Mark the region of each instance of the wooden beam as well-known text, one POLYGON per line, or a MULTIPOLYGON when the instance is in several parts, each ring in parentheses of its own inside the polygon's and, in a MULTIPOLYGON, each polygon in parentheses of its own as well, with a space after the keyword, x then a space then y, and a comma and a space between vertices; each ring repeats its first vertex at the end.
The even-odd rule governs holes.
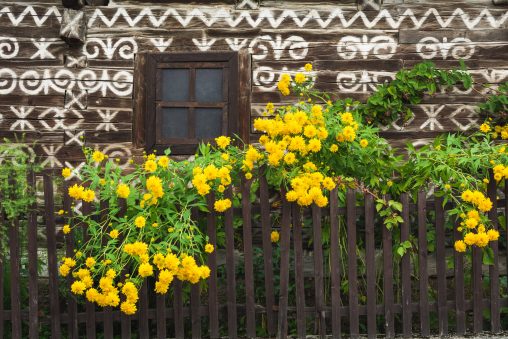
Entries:
POLYGON ((81 10, 76 10, 65 8, 63 14, 61 22, 60 33, 60 38, 68 44, 72 46, 81 45, 86 41, 87 23, 85 12, 81 10))
POLYGON ((85 0, 87 5, 90 6, 108 6, 109 2, 109 0, 85 0))
POLYGON ((75 9, 73 10, 78 10, 85 6, 86 5, 85 0, 62 0, 62 5, 66 8, 75 9))
POLYGON ((358 10, 363 10, 361 11, 368 10, 380 10, 383 2, 383 0, 357 0, 357 6, 358 10))
POLYGON ((508 0, 492 0, 492 3, 495 5, 508 5, 508 0))

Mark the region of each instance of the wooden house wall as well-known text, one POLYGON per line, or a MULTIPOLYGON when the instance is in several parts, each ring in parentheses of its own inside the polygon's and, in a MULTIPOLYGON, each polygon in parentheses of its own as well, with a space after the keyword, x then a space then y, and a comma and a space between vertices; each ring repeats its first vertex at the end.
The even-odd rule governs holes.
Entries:
POLYGON ((278 77, 282 72, 297 72, 307 62, 313 62, 317 87, 334 93, 338 96, 365 99, 379 83, 391 79, 400 68, 431 59, 441 67, 458 67, 458 59, 464 59, 475 80, 474 89, 465 91, 458 87, 426 99, 424 104, 414 107, 415 117, 405 127, 395 123, 382 129, 388 137, 420 144, 439 133, 455 130, 464 131, 478 126, 476 105, 488 91, 483 85, 508 81, 508 5, 493 5, 490 0, 462 1, 419 1, 385 0, 380 10, 368 5, 359 11, 355 1, 263 1, 259 7, 255 1, 245 0, 237 4, 177 1, 152 3, 141 1, 111 1, 110 6, 87 6, 83 8, 88 28, 85 45, 76 47, 69 47, 59 36, 64 9, 58 0, 44 2, 0 2, 0 137, 16 138, 23 134, 26 141, 37 141, 34 151, 44 157, 46 166, 80 166, 82 144, 97 146, 110 155, 125 159, 140 151, 132 148, 133 83, 135 58, 137 52, 211 51, 247 49, 252 55, 252 119, 260 114, 267 102, 282 104, 288 101, 275 90, 278 77))

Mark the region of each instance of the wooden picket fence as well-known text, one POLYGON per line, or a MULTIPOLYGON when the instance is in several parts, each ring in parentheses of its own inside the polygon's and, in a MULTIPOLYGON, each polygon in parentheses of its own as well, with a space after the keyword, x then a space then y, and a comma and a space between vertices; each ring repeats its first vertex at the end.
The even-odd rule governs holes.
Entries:
MULTIPOLYGON (((70 280, 59 277, 57 253, 73 255, 76 244, 72 236, 62 237, 58 225, 66 221, 55 214, 60 205, 71 215, 72 207, 67 195, 55 194, 54 171, 28 175, 31 186, 40 188, 43 197, 27 216, 26 237, 20 236, 19 220, 0 220, 8 230, 10 253, 0 264, 0 287, 9 281, 10 291, 4 296, 5 288, 0 291, 0 337, 24 338, 51 337, 157 338, 248 337, 286 337, 290 328, 299 339, 308 334, 337 338, 346 333, 354 338, 364 333, 371 339, 382 333, 387 337, 437 334, 495 332, 506 330, 507 322, 500 319, 507 317, 508 297, 501 298, 500 274, 499 265, 508 244, 493 242, 494 263, 485 271, 480 250, 472 251, 472 277, 464 254, 449 251, 454 239, 460 235, 445 224, 447 206, 443 207, 441 198, 429 198, 426 192, 419 192, 414 204, 407 193, 401 195, 403 224, 390 232, 377 219, 373 196, 365 195, 363 205, 357 202, 357 191, 347 190, 345 206, 340 206, 336 189, 331 193, 329 207, 302 209, 282 198, 279 206, 265 179, 261 174, 255 204, 244 198, 240 208, 227 210, 222 217, 213 212, 196 216, 205 219, 206 231, 212 244, 217 245, 218 230, 225 233, 225 248, 220 248, 209 256, 208 263, 212 273, 206 283, 189 286, 174 280, 170 295, 162 296, 153 294, 153 281, 142 286, 137 315, 125 316, 116 309, 101 309, 91 304, 82 304, 68 292, 70 280), (430 277, 427 269, 430 256, 427 238, 430 218, 435 229, 436 277, 430 277), (399 259, 393 250, 394 238, 400 231, 400 241, 417 239, 417 246, 399 259), (40 251, 47 252, 47 276, 39 276, 40 251), (313 261, 312 274, 304 274, 304 256, 311 251, 313 261), (255 249, 262 251, 262 270, 254 269, 255 249), (273 245, 269 237, 273 229, 280 230, 280 243, 273 245), (360 252, 364 253, 365 271, 360 277, 358 261, 360 252), (346 237, 347 258, 342 258, 339 241, 346 237), (280 248, 280 266, 273 265, 276 246, 280 248), (329 247, 323 247, 324 229, 329 229, 329 247), (359 278, 366 280, 365 296, 359 292, 359 278), (219 269, 219 253, 224 252, 225 272, 219 269), (453 271, 447 267, 446 251, 453 257, 453 271), (376 287, 376 275, 382 271, 382 286, 376 287), (235 216, 243 220, 243 227, 234 227, 235 216), (263 284, 257 286, 255 275, 263 275, 263 284), (313 240, 311 247, 305 237, 306 230, 313 240), (340 260, 347 262, 346 271, 341 271, 340 260), (417 265, 411 262, 409 253, 414 252, 417 265), (243 263, 237 260, 238 250, 243 254, 243 263), (263 298, 256 297, 255 290, 262 290, 263 298), (234 248, 239 237, 243 248, 234 248), (428 295, 431 283, 436 296, 428 295), (347 278, 347 290, 341 288, 347 278), (484 286, 484 279, 488 279, 488 287, 484 286), (45 239, 39 233, 44 229, 45 239), (380 253, 383 260, 376 261, 380 253)), ((496 198, 496 185, 492 179, 488 192, 495 205, 489 216, 497 228, 497 213, 507 214, 508 200, 496 198)), ((248 198, 251 193, 251 181, 242 180, 241 187, 226 190, 226 196, 232 198, 234 192, 248 198)), ((92 205, 83 205, 80 212, 90 213, 92 205)), ((213 211, 213 197, 208 196, 208 208, 213 211)), ((501 230, 503 242, 508 238, 505 230, 501 230)))

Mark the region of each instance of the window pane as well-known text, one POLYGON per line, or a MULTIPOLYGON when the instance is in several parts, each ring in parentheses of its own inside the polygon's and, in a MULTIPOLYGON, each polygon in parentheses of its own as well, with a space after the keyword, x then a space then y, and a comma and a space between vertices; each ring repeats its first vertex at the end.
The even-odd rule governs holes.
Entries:
POLYGON ((195 108, 196 120, 196 137, 199 139, 207 139, 214 138, 218 136, 222 135, 222 109, 216 108, 195 108))
POLYGON ((223 69, 196 69, 196 102, 219 102, 223 101, 223 69))
POLYGON ((188 101, 189 97, 189 77, 190 77, 188 69, 163 69, 162 72, 162 79, 161 94, 162 100, 167 101, 188 101))
POLYGON ((161 125, 161 136, 163 139, 176 138, 184 138, 188 137, 188 108, 162 108, 161 125))

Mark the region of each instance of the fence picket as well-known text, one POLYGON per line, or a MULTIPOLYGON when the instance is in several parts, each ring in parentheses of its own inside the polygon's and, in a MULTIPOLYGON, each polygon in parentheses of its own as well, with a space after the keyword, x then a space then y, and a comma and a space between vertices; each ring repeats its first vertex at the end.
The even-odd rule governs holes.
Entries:
MULTIPOLYGON (((237 316, 236 293, 236 284, 234 254, 234 238, 233 215, 233 209, 231 208, 226 210, 224 219, 225 223, 226 243, 226 264, 227 286, 228 293, 227 294, 227 303, 228 325, 228 334, 229 338, 237 338, 237 316)), ((225 197, 231 200, 233 197, 231 185, 225 190, 225 197)))
POLYGON ((46 233, 47 238, 48 260, 49 286, 50 309, 51 315, 51 328, 52 338, 61 338, 60 308, 59 303, 58 275, 57 268, 56 245, 55 214, 54 201, 53 182, 52 178, 48 172, 45 172, 43 178, 44 191, 45 211, 46 233))
MULTIPOLYGON (((4 269, 5 269, 4 264, 6 259, 4 255, 3 251, 1 251, 0 256, 0 286, 3 286, 0 289, 0 338, 4 338, 4 326, 5 320, 4 322, 5 317, 4 312, 4 269)), ((3 198, 0 191, 0 223, 1 231, 4 232, 7 227, 9 227, 6 223, 4 216, 4 211, 2 208, 2 202, 3 198)))
POLYGON ((288 299, 289 273, 289 263, 290 241, 291 208, 290 204, 285 197, 286 193, 285 189, 281 188, 282 212, 280 243, 280 285, 278 321, 277 338, 281 339, 283 338, 287 338, 287 329, 288 325, 287 321, 288 299))
POLYGON ((394 320, 394 302, 393 279, 393 264, 392 241, 392 233, 383 223, 382 228, 383 258, 383 285, 384 301, 385 333, 386 337, 391 338, 395 337, 394 320))
MULTIPOLYGON (((68 331, 70 339, 77 339, 78 337, 77 303, 75 296, 70 296, 67 301, 68 327, 68 331)), ((70 196, 68 194, 69 182, 64 180, 63 191, 63 208, 66 214, 66 219, 68 223, 71 219, 73 215, 70 196)), ((65 236, 66 252, 66 257, 71 257, 75 255, 74 251, 75 245, 74 232, 71 232, 65 236)), ((72 277, 68 275, 67 281, 67 285, 69 289, 72 283, 72 277)), ((72 227, 73 225, 69 225, 72 227)))
MULTIPOLYGON (((455 301, 456 333, 459 335, 464 335, 466 332, 466 322, 465 306, 464 263, 464 254, 456 251, 454 251, 454 263, 455 301)), ((462 234, 457 229, 457 225, 455 225, 454 232, 454 241, 462 239, 462 234)))
POLYGON ((272 228, 270 214, 270 207, 268 185, 266 178, 263 172, 261 172, 260 179, 260 206, 261 220, 262 238, 263 258, 264 264, 265 300, 266 308, 267 328, 268 334, 273 337, 276 331, 277 321, 273 307, 274 307, 275 301, 273 278, 273 264, 272 255, 271 230, 272 228))
POLYGON ((139 296, 139 308, 137 316, 138 318, 138 329, 140 338, 149 338, 148 313, 148 281, 145 279, 142 284, 140 289, 139 296))
POLYGON ((473 333, 480 333, 483 329, 483 317, 482 313, 483 309, 482 304, 483 300, 482 273, 482 251, 477 247, 473 245, 472 264, 472 278, 473 300, 473 333))
POLYGON ((418 253, 419 261, 418 259, 419 267, 419 299, 420 327, 422 336, 430 336, 428 289, 427 255, 427 236, 426 213, 426 193, 423 191, 419 191, 417 201, 418 217, 418 253))
POLYGON ((314 269, 315 295, 315 306, 317 329, 316 333, 319 334, 320 338, 324 338, 326 333, 326 323, 324 307, 323 278, 323 256, 322 239, 321 208, 314 204, 312 206, 312 225, 313 229, 314 269))
POLYGON ((191 308, 191 319, 192 339, 201 339, 201 327, 200 304, 200 287, 199 283, 195 284, 191 284, 191 288, 190 302, 191 308))
POLYGON ((376 338, 376 306, 377 302, 376 297, 376 274, 375 251, 374 216, 375 218, 374 199, 372 195, 368 194, 364 197, 365 205, 364 207, 365 211, 365 231, 366 263, 366 275, 367 285, 366 289, 367 299, 367 326, 368 338, 372 339, 376 338))
MULTIPOLYGON (((85 305, 86 317, 86 334, 87 338, 96 339, 96 323, 95 308, 95 304, 87 301, 85 305)), ((85 215, 92 213, 92 207, 91 203, 88 203, 83 201, 82 206, 82 213, 85 215)), ((85 242, 89 240, 90 236, 87 229, 89 227, 84 222, 82 226, 84 234, 84 240, 85 242)))
POLYGON ((448 315, 447 302, 446 279, 446 264, 445 241, 445 226, 443 202, 443 197, 435 197, 435 205, 436 245, 436 261, 438 292, 437 298, 438 308, 438 328, 440 336, 448 335, 448 315))
MULTIPOLYGON (((498 241, 490 242, 490 247, 493 253, 493 261, 492 265, 489 265, 490 295, 490 313, 491 331, 495 333, 499 333, 501 329, 500 318, 500 295, 499 272, 499 256, 498 241)), ((488 213, 492 228, 498 230, 497 209, 497 188, 496 181, 493 177, 492 171, 490 174, 490 180, 488 186, 488 196, 493 204, 492 208, 488 213)))
MULTIPOLYGON (((28 212, 27 238, 28 240, 28 275, 29 283, 28 287, 29 291, 29 338, 32 339, 38 338, 39 334, 38 297, 38 266, 37 243, 37 217, 36 212, 37 204, 35 200, 28 212)), ((27 178, 28 187, 35 189, 35 174, 33 171, 29 171, 27 178)), ((70 254, 72 257, 73 253, 70 254)))
POLYGON ((163 339, 168 337, 166 331, 166 295, 163 295, 157 294, 156 299, 156 331, 157 339, 163 339))
POLYGON ((346 206, 347 238, 348 262, 349 301, 349 316, 350 336, 356 339, 359 335, 359 314, 358 295, 357 272, 356 236, 356 192, 352 189, 348 189, 346 197, 346 206))
MULTIPOLYGON (((124 315, 126 314, 121 313, 121 338, 124 339, 131 338, 131 320, 132 316, 124 315)), ((119 202, 120 211, 119 212, 119 217, 124 217, 127 211, 127 205, 125 199, 120 199, 119 202)))
MULTIPOLYGON (((20 259, 19 220, 11 220, 12 225, 8 225, 9 229, 9 239, 10 259, 9 257, 11 271, 10 274, 11 312, 11 328, 12 338, 22 338, 21 310, 20 289, 21 278, 20 273, 20 259)), ((57 291, 52 294, 59 293, 57 291)))
MULTIPOLYGON (((401 293, 402 311, 402 324, 404 337, 412 337, 412 320, 411 297, 411 277, 410 254, 408 249, 401 259, 401 281, 402 289, 401 293)), ((409 240, 410 232, 410 226, 409 195, 406 193, 402 193, 401 196, 403 222, 401 226, 401 232, 400 239, 401 243, 409 240)))
POLYGON ((209 239, 209 243, 214 246, 214 251, 208 255, 208 265, 210 269, 210 276, 208 280, 208 288, 209 326, 210 338, 219 338, 219 316, 218 303, 219 305, 217 290, 217 245, 216 222, 216 214, 214 210, 214 203, 215 199, 212 191, 207 197, 207 206, 208 210, 207 217, 207 234, 209 239))
POLYGON ((252 237, 252 228, 251 209, 250 194, 251 180, 242 179, 241 187, 242 201, 243 236, 244 252, 245 289, 246 297, 246 336, 253 339, 256 335, 255 313, 254 286, 253 250, 252 237))
POLYGON ((303 270, 303 258, 302 235, 302 230, 301 211, 299 206, 294 202, 291 207, 292 209, 293 241, 295 261, 295 282, 296 316, 297 334, 299 338, 305 338, 306 329, 305 312, 305 294, 303 270))
MULTIPOLYGON (((112 310, 110 306, 103 308, 103 324, 104 338, 109 339, 113 339, 114 334, 113 321, 112 310)), ((111 227, 107 223, 107 215, 109 208, 109 202, 101 199, 100 204, 100 219, 104 226, 104 228, 111 227)), ((103 237, 102 241, 103 245, 107 245, 108 239, 107 237, 103 237)))
POLYGON ((173 313, 175 328, 175 337, 179 339, 183 339, 185 335, 184 330, 184 316, 183 307, 182 286, 182 282, 176 278, 173 282, 174 288, 173 309, 174 313, 173 313))
POLYGON ((340 298, 340 265, 335 263, 340 263, 339 240, 339 223, 338 219, 339 215, 338 210, 338 189, 336 186, 330 193, 330 244, 331 248, 330 250, 331 280, 332 326, 332 334, 334 339, 341 338, 341 321, 340 298))

